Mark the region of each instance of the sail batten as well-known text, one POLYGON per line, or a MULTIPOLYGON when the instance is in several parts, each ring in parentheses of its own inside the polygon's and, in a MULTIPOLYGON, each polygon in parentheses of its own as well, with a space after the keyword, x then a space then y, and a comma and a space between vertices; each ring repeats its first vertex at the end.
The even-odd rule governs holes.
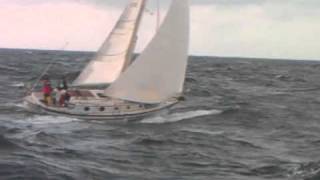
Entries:
POLYGON ((163 23, 154 37, 146 48, 136 60, 130 66, 127 70, 120 75, 118 79, 109 86, 105 91, 105 95, 116 98, 143 103, 159 103, 164 101, 179 94, 183 91, 183 87, 187 64, 189 40, 189 9, 188 0, 172 0, 171 6, 163 23))
POLYGON ((142 16, 146 0, 131 0, 131 1, 122 14, 111 32, 108 37, 102 45, 99 50, 95 57, 90 61, 81 73, 73 83, 73 85, 78 86, 84 86, 90 84, 108 84, 113 82, 121 73, 131 61, 130 57, 133 52, 134 48, 132 44, 134 44, 135 38, 142 16))

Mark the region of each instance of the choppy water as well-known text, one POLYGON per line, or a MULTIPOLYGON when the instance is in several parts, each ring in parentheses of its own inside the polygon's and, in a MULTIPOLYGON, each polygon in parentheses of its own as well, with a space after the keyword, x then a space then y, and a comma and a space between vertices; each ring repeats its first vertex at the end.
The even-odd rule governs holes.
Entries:
POLYGON ((125 179, 136 180, 146 179, 177 180, 187 179, 198 180, 262 180, 266 179, 315 180, 320 179, 320 63, 303 61, 281 61, 196 57, 190 58, 185 90, 186 101, 165 112, 149 118, 133 122, 115 122, 87 121, 62 117, 45 116, 28 113, 22 108, 21 99, 24 95, 23 83, 36 78, 52 58, 57 59, 51 74, 57 76, 63 72, 76 73, 93 54, 87 53, 77 53, 13 50, 0 50, 0 179, 28 179, 32 180, 55 179, 121 180, 125 179))

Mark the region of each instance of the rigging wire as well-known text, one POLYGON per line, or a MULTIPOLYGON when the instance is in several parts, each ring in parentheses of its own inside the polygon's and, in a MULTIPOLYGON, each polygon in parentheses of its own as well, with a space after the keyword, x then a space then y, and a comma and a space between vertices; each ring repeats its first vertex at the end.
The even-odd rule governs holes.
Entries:
MULTIPOLYGON (((40 81, 41 79, 48 71, 55 63, 56 58, 52 58, 51 62, 48 65, 45 69, 37 79, 35 82, 27 92, 27 94, 28 94, 33 91, 40 81)), ((61 47, 60 51, 65 50, 66 47, 68 46, 69 42, 66 42, 62 48, 61 47)))

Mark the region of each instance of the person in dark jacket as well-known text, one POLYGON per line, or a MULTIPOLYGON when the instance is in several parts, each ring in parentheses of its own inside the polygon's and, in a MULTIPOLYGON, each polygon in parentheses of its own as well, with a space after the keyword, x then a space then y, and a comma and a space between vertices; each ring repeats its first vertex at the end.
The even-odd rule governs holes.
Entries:
POLYGON ((65 90, 68 90, 68 86, 66 78, 67 77, 63 77, 61 81, 59 86, 61 86, 59 87, 65 90))

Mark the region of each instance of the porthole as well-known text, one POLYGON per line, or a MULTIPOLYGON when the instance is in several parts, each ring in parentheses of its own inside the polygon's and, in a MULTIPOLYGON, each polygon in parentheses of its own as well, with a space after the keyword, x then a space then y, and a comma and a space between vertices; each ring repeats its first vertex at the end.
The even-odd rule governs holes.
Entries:
POLYGON ((132 107, 128 106, 127 105, 127 109, 130 109, 132 107))
POLYGON ((100 107, 100 111, 103 112, 101 111, 105 111, 105 107, 100 107))
POLYGON ((119 110, 119 108, 117 107, 115 107, 114 110, 119 110))
POLYGON ((89 111, 91 109, 89 107, 85 107, 84 109, 85 111, 89 111))

